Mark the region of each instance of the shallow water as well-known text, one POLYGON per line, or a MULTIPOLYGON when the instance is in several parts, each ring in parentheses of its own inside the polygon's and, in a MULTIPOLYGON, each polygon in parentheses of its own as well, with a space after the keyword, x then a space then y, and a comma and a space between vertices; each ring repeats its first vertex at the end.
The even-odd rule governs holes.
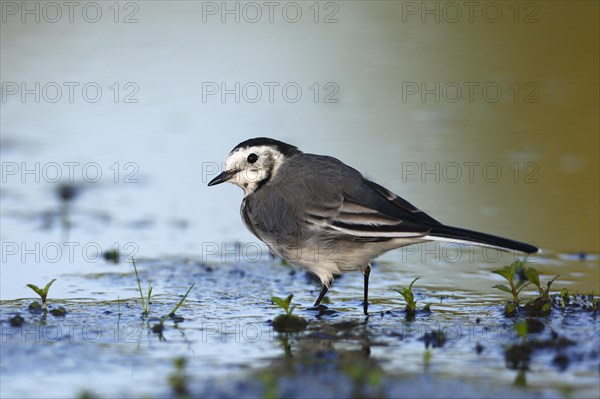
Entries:
MULTIPOLYGON (((563 312, 556 308, 550 317, 540 318, 544 331, 529 334, 528 340, 549 339, 553 331, 575 342, 573 346, 535 351, 526 375, 526 387, 514 387, 517 370, 507 369, 504 360, 504 346, 520 342, 513 329, 514 320, 502 317, 503 295, 451 289, 432 288, 417 281, 415 291, 419 307, 429 302, 433 313, 419 313, 414 321, 405 321, 403 299, 389 288, 398 284, 375 283, 371 288, 373 295, 369 318, 363 317, 360 299, 360 275, 348 275, 338 280, 328 296, 331 301, 328 314, 319 315, 317 311, 301 310, 312 303, 318 292, 318 285, 303 272, 277 263, 250 263, 207 265, 187 259, 141 260, 138 264, 143 290, 147 281, 152 280, 153 292, 149 318, 141 318, 141 302, 136 296, 137 286, 130 265, 117 265, 112 273, 61 276, 57 285, 93 287, 95 298, 49 299, 50 309, 62 306, 69 311, 65 317, 34 315, 27 310, 30 298, 2 302, 2 352, 1 361, 3 397, 36 397, 40 392, 31 383, 44 388, 44 397, 68 397, 88 392, 104 397, 176 396, 167 379, 174 373, 173 358, 186 358, 187 389, 195 395, 208 394, 213 397, 262 396, 271 388, 281 396, 308 397, 312 395, 346 397, 356 390, 363 396, 397 396, 398 392, 411 392, 411 397, 447 397, 455 395, 449 389, 459 389, 470 397, 506 395, 536 397, 560 397, 568 391, 579 397, 594 397, 598 391, 600 327, 596 313, 573 308, 563 312), (310 321, 306 332, 290 334, 275 332, 270 322, 280 311, 270 303, 270 294, 284 296, 292 292, 300 310, 295 312, 310 321), (197 284, 176 314, 184 318, 178 322, 167 320, 162 335, 152 332, 159 318, 169 313, 192 282, 197 284), (443 346, 430 349, 431 359, 426 362, 423 335, 441 330, 447 339, 443 346), (26 320, 22 327, 11 327, 7 319, 19 312, 26 320), (554 360, 559 355, 567 356, 566 370, 560 371, 554 360)), ((388 272, 388 264, 375 266, 374 276, 388 272)), ((490 286, 494 280, 489 273, 481 277, 490 286)), ((405 273, 399 280, 409 282, 405 273)))
MULTIPOLYGON (((390 252, 379 259, 371 278, 371 316, 366 322, 361 310, 362 276, 353 273, 337 280, 329 295, 334 313, 320 317, 303 309, 313 303, 319 288, 300 270, 281 265, 244 227, 239 217, 240 190, 232 186, 206 187, 233 146, 250 136, 272 136, 299 146, 303 151, 336 156, 444 222, 538 244, 544 252, 528 259, 545 281, 560 274, 554 288, 583 293, 600 292, 599 241, 599 35, 597 2, 489 2, 476 7, 471 21, 465 6, 455 2, 301 2, 302 17, 295 23, 279 12, 297 3, 279 3, 271 23, 265 8, 259 22, 248 21, 252 14, 224 15, 221 2, 163 2, 80 3, 70 22, 67 8, 55 22, 45 2, 2 2, 1 34, 2 103, 0 108, 1 214, 0 320, 2 324, 1 397, 64 397, 90 391, 102 397, 176 396, 167 379, 174 373, 173 358, 185 357, 188 389, 195 395, 232 396, 375 396, 529 396, 598 396, 598 321, 592 312, 552 313, 539 337, 551 336, 550 329, 577 342, 565 352, 570 364, 563 373, 551 363, 561 352, 543 350, 534 352, 525 388, 512 386, 518 372, 504 367, 503 346, 515 342, 511 321, 500 312, 507 295, 490 287, 502 281, 490 271, 514 261, 514 254, 432 243, 390 252), (196 285, 178 313, 184 322, 167 321, 163 341, 149 329, 158 321, 143 319, 130 257, 138 259, 143 285, 150 279, 154 287, 150 318, 166 315, 192 283, 196 285), (278 314, 269 297, 291 294, 309 323, 308 332, 287 337, 273 331, 268 321, 278 314), (57 277, 50 291, 50 307, 63 306, 69 311, 65 319, 28 313, 33 293, 25 284, 43 284, 57 277), (401 312, 405 304, 394 290, 419 277, 415 290, 420 304, 431 303, 433 312, 406 323, 401 312), (423 329, 439 325, 463 334, 431 352, 429 366, 424 365, 423 329), (492 342, 482 336, 481 325, 508 332, 492 342), (18 311, 26 320, 23 328, 11 327, 8 320, 18 311), (106 262, 102 254, 118 248, 121 263, 106 262), (97 22, 80 11, 94 12, 97 3, 102 11, 97 22), (25 5, 40 12, 39 22, 21 8, 25 5), (303 92, 296 102, 289 100, 298 86, 303 92), (255 87, 262 89, 262 97, 253 102, 255 87), (451 21, 456 6, 463 17, 451 21), (222 95, 221 84, 234 93, 222 95), (321 330, 327 338, 312 339, 321 330), (477 355, 477 341, 486 349, 477 355), (276 87, 271 101, 268 86, 276 87)), ((246 3, 229 2, 228 6, 251 12, 246 3)))

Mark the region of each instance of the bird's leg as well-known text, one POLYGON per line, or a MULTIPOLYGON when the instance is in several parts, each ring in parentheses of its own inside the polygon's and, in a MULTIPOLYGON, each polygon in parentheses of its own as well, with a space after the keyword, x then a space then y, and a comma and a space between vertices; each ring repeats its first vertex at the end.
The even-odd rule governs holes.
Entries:
POLYGON ((371 270, 371 266, 370 264, 363 270, 364 280, 364 297, 363 306, 364 314, 368 316, 368 289, 369 277, 371 270))
POLYGON ((318 307, 321 302, 329 289, 327 285, 323 284, 321 291, 313 307, 318 307))

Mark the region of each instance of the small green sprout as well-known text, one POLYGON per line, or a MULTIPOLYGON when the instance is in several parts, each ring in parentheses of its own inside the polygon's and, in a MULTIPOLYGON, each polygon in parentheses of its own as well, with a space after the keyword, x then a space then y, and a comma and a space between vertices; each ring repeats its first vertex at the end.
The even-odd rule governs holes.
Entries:
POLYGON ((515 283, 515 279, 517 272, 519 268, 523 267, 525 261, 514 261, 511 265, 507 265, 502 269, 491 271, 494 273, 498 274, 503 277, 509 282, 510 288, 505 285, 499 284, 492 287, 492 288, 496 288, 513 295, 513 302, 517 307, 520 300, 518 296, 523 289, 529 284, 529 282, 523 283, 515 283))
POLYGON ((295 305, 290 308, 291 301, 293 297, 293 294, 290 294, 284 299, 274 296, 271 299, 272 302, 281 308, 285 311, 287 316, 291 316, 296 307, 296 305, 295 305))
POLYGON ((51 281, 47 283, 45 287, 42 289, 33 284, 27 284, 27 287, 31 288, 34 292, 40 296, 42 303, 43 312, 46 313, 47 310, 46 305, 48 292, 51 286, 56 280, 57 279, 52 279, 51 281))
POLYGON ((421 278, 417 276, 410 284, 407 288, 403 287, 400 289, 395 289, 404 299, 407 304, 406 307, 407 316, 414 317, 416 310, 416 305, 417 301, 415 300, 414 295, 412 291, 412 288, 415 282, 421 278))
POLYGON ((290 306, 294 294, 290 294, 284 299, 274 296, 270 299, 274 304, 283 309, 285 313, 278 316, 273 320, 273 326, 276 332, 295 332, 304 330, 308 323, 304 318, 292 314, 297 305, 290 306))
POLYGON ((186 299, 188 295, 191 291, 192 289, 195 285, 195 283, 193 283, 189 288, 182 298, 174 308, 169 314, 169 317, 174 317, 176 312, 186 299))
POLYGON ((153 288, 150 281, 148 282, 147 299, 145 305, 145 309, 144 311, 145 315, 148 315, 149 313, 150 302, 153 288))
POLYGON ((148 285, 147 302, 145 300, 141 287, 140 279, 138 273, 135 262, 134 258, 132 256, 132 261, 135 273, 139 291, 143 309, 144 309, 142 313, 146 317, 149 313, 150 300, 152 292, 152 287, 149 281, 148 285))
POLYGON ((503 277, 508 281, 510 288, 502 284, 495 285, 492 287, 508 293, 513 296, 513 301, 506 304, 505 309, 505 315, 512 315, 519 306, 519 295, 524 288, 528 286, 531 282, 515 282, 515 277, 517 276, 517 272, 525 263, 524 259, 521 261, 518 260, 509 265, 503 267, 505 268, 491 271, 503 277))
MULTIPOLYGON (((520 261, 516 261, 500 270, 494 270, 493 273, 499 274, 509 282, 510 287, 500 284, 493 287, 513 295, 513 301, 506 304, 505 309, 505 315, 509 316, 513 315, 515 311, 519 309, 519 295, 523 289, 531 284, 537 287, 539 294, 535 299, 531 300, 525 305, 525 309, 529 314, 536 315, 545 315, 549 313, 551 309, 551 302, 549 294, 552 283, 560 276, 556 276, 546 284, 546 287, 542 287, 537 270, 529 266, 525 271, 524 269, 525 260, 520 261), (527 281, 515 283, 515 279, 520 269, 524 271, 523 273, 527 281)), ((568 290, 566 294, 568 297, 568 290)))

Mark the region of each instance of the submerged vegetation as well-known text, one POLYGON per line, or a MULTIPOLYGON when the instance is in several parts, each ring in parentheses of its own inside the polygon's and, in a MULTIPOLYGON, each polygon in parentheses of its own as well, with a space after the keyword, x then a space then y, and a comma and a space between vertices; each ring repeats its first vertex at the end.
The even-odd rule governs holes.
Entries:
MULTIPOLYGON (((407 320, 413 320, 415 317, 417 309, 416 306, 417 302, 412 291, 413 286, 416 281, 420 279, 420 277, 416 277, 416 278, 412 280, 408 287, 402 287, 394 290, 402 296, 406 303, 405 311, 407 320)), ((430 306, 426 304, 423 309, 426 313, 430 311, 430 306)))

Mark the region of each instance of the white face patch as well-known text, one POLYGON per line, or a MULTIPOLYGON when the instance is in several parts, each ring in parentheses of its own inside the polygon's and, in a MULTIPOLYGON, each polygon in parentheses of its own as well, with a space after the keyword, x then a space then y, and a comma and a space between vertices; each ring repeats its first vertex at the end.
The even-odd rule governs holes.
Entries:
POLYGON ((284 155, 274 148, 270 146, 256 146, 248 148, 239 149, 229 155, 225 164, 226 171, 239 171, 228 181, 240 187, 244 190, 245 195, 252 193, 258 186, 264 180, 275 176, 284 159, 284 155), (251 154, 256 154, 256 161, 252 163, 248 159, 251 154))

